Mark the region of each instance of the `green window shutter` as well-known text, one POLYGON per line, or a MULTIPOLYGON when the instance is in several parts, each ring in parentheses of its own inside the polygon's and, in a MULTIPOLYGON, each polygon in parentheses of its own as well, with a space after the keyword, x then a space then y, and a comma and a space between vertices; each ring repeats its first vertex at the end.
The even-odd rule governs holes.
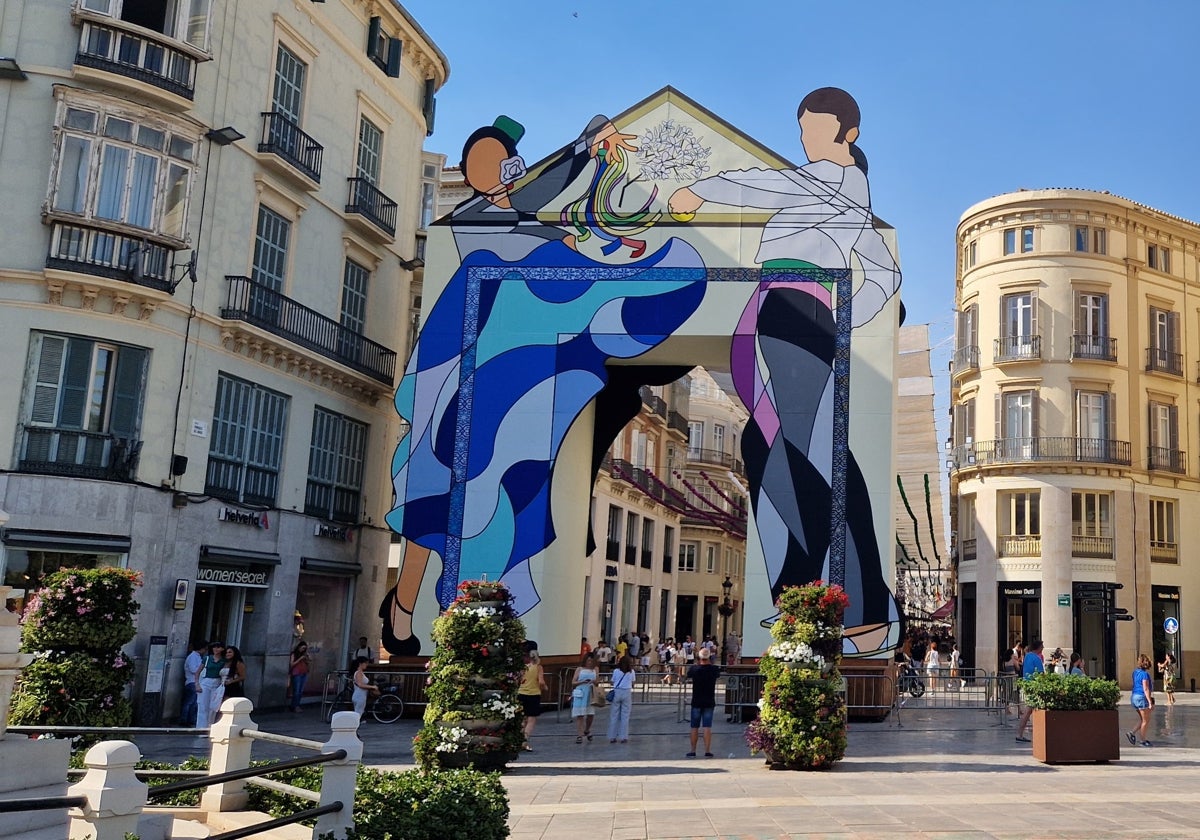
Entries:
POLYGON ((400 74, 402 53, 402 40, 398 38, 390 38, 388 43, 387 66, 386 72, 389 77, 398 78, 400 74))
POLYGON ((1178 406, 1172 405, 1169 409, 1170 440, 1169 447, 1173 452, 1179 450, 1178 427, 1178 406))
POLYGON ((121 347, 117 356, 110 415, 109 432, 117 437, 132 440, 137 439, 140 419, 147 353, 143 348, 121 347))
POLYGON ((78 339, 70 339, 67 345, 66 360, 62 383, 62 394, 58 425, 63 428, 78 429, 84 428, 85 413, 87 409, 90 377, 94 344, 90 341, 78 339))
POLYGON ((1117 439, 1116 426, 1116 394, 1109 392, 1105 398, 1105 424, 1107 440, 1114 441, 1117 439))
POLYGON ((368 38, 366 52, 369 57, 377 61, 385 60, 385 56, 379 55, 377 45, 381 36, 382 21, 380 16, 373 16, 369 20, 368 38))
POLYGON ((427 136, 431 136, 434 131, 434 127, 436 111, 435 80, 431 78, 425 80, 423 103, 422 109, 427 129, 427 136))
POLYGON ((67 340, 56 336, 42 336, 38 354, 38 361, 35 374, 30 423, 37 425, 52 426, 56 424, 63 361, 67 340))

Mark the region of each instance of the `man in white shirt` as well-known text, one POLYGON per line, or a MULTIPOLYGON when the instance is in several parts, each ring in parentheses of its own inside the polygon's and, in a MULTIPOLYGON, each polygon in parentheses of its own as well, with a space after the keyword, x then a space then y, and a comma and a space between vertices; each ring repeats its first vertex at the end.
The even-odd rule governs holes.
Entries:
POLYGON ((201 666, 204 654, 208 647, 208 642, 204 640, 197 640, 192 643, 191 650, 185 659, 183 674, 183 686, 181 698, 180 725, 184 727, 194 727, 196 723, 197 707, 197 694, 194 676, 201 666))
POLYGON ((598 662, 603 665, 607 665, 611 662, 613 652, 611 647, 602 638, 593 652, 598 662))

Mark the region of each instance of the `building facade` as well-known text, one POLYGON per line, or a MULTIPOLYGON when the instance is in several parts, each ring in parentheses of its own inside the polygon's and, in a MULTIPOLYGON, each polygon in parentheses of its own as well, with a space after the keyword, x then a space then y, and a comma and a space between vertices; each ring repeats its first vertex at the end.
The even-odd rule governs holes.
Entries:
POLYGON ((1195 302, 1200 225, 1104 192, 1055 189, 1017 192, 982 201, 965 212, 958 225, 957 340, 952 365, 951 495, 961 605, 960 633, 971 663, 994 670, 1002 651, 1018 638, 1081 652, 1089 673, 1127 680, 1138 653, 1161 659, 1167 650, 1179 655, 1185 674, 1197 667, 1195 631, 1179 615, 1200 582, 1186 558, 1200 537, 1200 389, 1200 329, 1195 302))
POLYGON ((143 721, 175 715, 189 638, 218 639, 240 647, 248 663, 247 694, 259 704, 282 703, 289 650, 302 638, 316 657, 310 690, 319 693, 322 673, 342 667, 357 635, 377 635, 375 614, 386 579, 390 490, 387 461, 368 454, 392 449, 400 433, 391 398, 408 332, 409 287, 424 209, 422 143, 433 127, 435 93, 448 76, 448 62, 411 16, 395 2, 244 4, 121 0, 15 1, 0 15, 0 54, 14 57, 23 72, 0 79, 0 181, 0 342, 9 363, 0 430, 0 506, 7 514, 0 569, 21 598, 54 568, 119 563, 144 573, 135 654, 143 721))

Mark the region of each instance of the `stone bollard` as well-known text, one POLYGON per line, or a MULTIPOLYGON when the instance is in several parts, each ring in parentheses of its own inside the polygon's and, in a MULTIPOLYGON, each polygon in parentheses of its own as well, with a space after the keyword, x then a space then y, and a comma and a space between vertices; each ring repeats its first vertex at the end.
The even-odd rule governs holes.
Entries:
POLYGON ((133 742, 119 740, 102 742, 92 747, 85 756, 86 774, 79 782, 69 787, 68 796, 86 796, 88 803, 81 808, 70 808, 69 838, 90 838, 94 840, 125 840, 126 834, 136 834, 140 817, 147 800, 147 785, 136 778, 134 767, 141 757, 140 751, 133 742))
POLYGON ((357 713, 350 711, 336 712, 332 718, 330 739, 323 745, 322 753, 331 753, 343 748, 347 754, 345 759, 325 764, 319 804, 323 806, 338 801, 343 803, 342 811, 321 815, 313 831, 313 839, 330 832, 340 840, 345 837, 346 830, 353 826, 353 813, 357 771, 363 752, 363 745, 357 734, 360 719, 357 713))
MULTIPOLYGON (((249 768, 253 740, 240 734, 243 729, 257 731, 258 726, 250 717, 254 705, 248 698, 238 697, 224 700, 219 718, 209 730, 209 737, 212 742, 209 773, 214 775, 249 768)), ((244 810, 248 801, 248 795, 245 790, 245 779, 208 786, 200 799, 200 807, 206 811, 231 811, 244 810)))

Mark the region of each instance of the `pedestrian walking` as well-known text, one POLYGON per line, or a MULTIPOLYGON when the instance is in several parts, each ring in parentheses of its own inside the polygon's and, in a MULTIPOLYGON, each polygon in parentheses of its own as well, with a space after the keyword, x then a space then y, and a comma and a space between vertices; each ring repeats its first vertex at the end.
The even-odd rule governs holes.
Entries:
POLYGON ((924 661, 931 691, 936 691, 938 676, 940 668, 940 652, 937 643, 931 639, 924 661))
POLYGON ((1168 700, 1168 705, 1175 705, 1175 688, 1178 675, 1178 669, 1176 659, 1172 653, 1168 652, 1164 656, 1164 661, 1158 665, 1158 670, 1163 676, 1163 687, 1168 700))
POLYGON ((630 716, 632 701, 632 690, 636 677, 632 662, 627 655, 619 660, 612 676, 613 684, 613 698, 608 727, 609 743, 628 743, 630 716))
POLYGON ((197 696, 197 713, 196 728, 209 729, 216 718, 223 696, 221 670, 226 667, 224 657, 224 644, 213 641, 194 675, 194 680, 197 696))
POLYGON ((712 720, 716 704, 715 695, 716 684, 720 675, 720 669, 711 662, 712 650, 703 646, 698 652, 698 664, 689 667, 687 676, 692 684, 692 691, 690 725, 690 748, 687 757, 695 757, 700 733, 703 732, 705 757, 712 758, 712 720))
POLYGON ((197 640, 192 643, 190 651, 185 659, 184 668, 184 682, 181 699, 180 722, 181 727, 195 727, 197 723, 197 711, 198 689, 196 682, 196 674, 200 667, 208 648, 208 642, 204 640, 197 640))
POLYGON ((1073 651, 1070 656, 1068 671, 1070 675, 1086 676, 1083 659, 1082 655, 1077 651, 1073 651))
MULTIPOLYGON (((1039 673, 1044 673, 1043 654, 1044 643, 1040 641, 1034 641, 1027 650, 1022 661, 1022 680, 1027 680, 1039 673)), ((1032 713, 1032 708, 1026 704, 1018 724, 1016 741, 1026 742, 1030 741, 1025 735, 1025 730, 1032 713)))
POLYGON ((289 676, 291 691, 290 711, 297 714, 300 710, 301 700, 306 683, 311 663, 307 643, 301 641, 296 645, 291 654, 289 668, 289 676))
POLYGON ((354 663, 352 702, 354 711, 361 719, 365 712, 368 699, 371 694, 376 695, 380 693, 378 686, 371 682, 366 672, 368 667, 371 663, 368 657, 359 655, 355 658, 354 663))
POLYGON ((1144 747, 1153 747, 1152 743, 1146 737, 1154 704, 1153 689, 1153 682, 1150 672, 1152 661, 1149 656, 1143 653, 1138 656, 1137 668, 1133 671, 1132 680, 1131 703, 1139 716, 1138 727, 1125 733, 1130 745, 1139 744, 1144 747))
POLYGON ((523 750, 532 751, 530 740, 538 718, 541 713, 542 693, 547 687, 539 655, 536 650, 526 651, 524 659, 525 667, 521 684, 518 690, 518 696, 525 714, 523 729, 524 739, 523 750))

